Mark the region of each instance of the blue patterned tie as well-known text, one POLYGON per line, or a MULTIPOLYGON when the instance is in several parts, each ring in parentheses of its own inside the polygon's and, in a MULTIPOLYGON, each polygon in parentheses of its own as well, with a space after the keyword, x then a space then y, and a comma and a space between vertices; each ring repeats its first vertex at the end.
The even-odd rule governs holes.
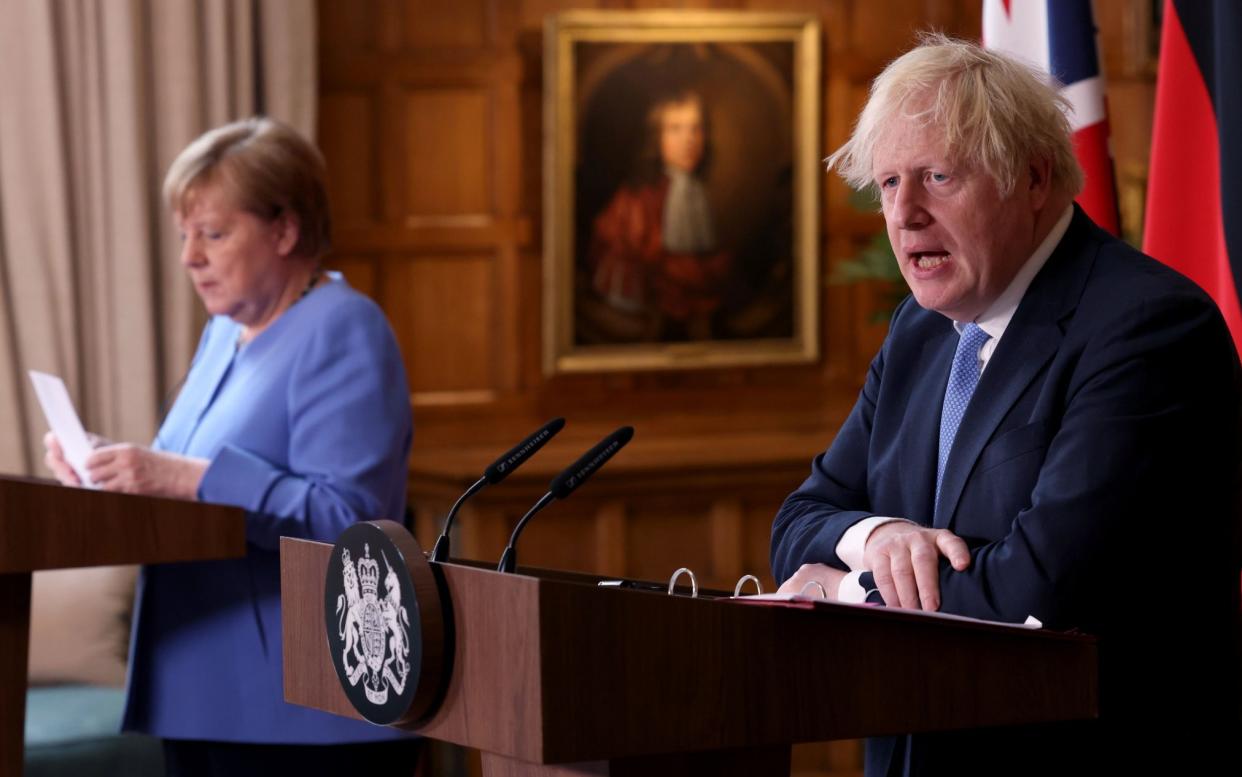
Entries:
POLYGON ((963 327, 953 361, 944 398, 940 425, 938 463, 934 509, 938 510, 942 482, 948 458, 961 421, 980 378, 979 351, 990 336, 976 324, 970 323, 963 327))

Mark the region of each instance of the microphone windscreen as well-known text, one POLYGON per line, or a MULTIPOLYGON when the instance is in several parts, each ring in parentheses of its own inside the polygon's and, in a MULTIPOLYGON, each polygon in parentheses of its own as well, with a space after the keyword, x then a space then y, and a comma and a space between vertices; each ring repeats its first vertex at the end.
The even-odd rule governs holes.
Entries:
POLYGON ((548 422, 504 454, 485 469, 483 476, 489 484, 495 484, 500 482, 525 461, 540 449, 565 426, 565 419, 558 417, 548 422))
POLYGON ((558 500, 566 498, 570 494, 614 455, 633 437, 634 427, 626 426, 618 429, 603 439, 554 479, 549 486, 549 492, 558 500))

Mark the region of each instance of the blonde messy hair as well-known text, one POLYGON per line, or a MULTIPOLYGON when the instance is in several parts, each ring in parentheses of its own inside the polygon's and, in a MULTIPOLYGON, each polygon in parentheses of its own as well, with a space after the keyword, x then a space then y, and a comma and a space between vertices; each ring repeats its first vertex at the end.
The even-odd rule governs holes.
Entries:
POLYGON ((267 117, 253 117, 212 129, 195 140, 181 152, 171 165, 165 178, 163 189, 165 199, 174 213, 183 213, 196 192, 207 186, 219 186, 235 206, 265 220, 273 220, 287 212, 297 218, 299 237, 292 254, 309 259, 320 259, 331 247, 331 222, 325 184, 325 162, 315 146, 289 126, 267 117))
POLYGON ((887 123, 899 116, 943 129, 947 152, 952 158, 979 166, 995 180, 1002 197, 1012 193, 1021 169, 1033 158, 1050 160, 1052 188, 1073 197, 1081 191, 1085 179, 1073 152, 1072 131, 1067 116, 1071 106, 1042 74, 1019 61, 973 43, 952 39, 936 32, 922 35, 918 46, 890 63, 873 82, 868 100, 848 141, 826 160, 828 170, 834 169, 855 189, 873 188, 873 157, 887 123))

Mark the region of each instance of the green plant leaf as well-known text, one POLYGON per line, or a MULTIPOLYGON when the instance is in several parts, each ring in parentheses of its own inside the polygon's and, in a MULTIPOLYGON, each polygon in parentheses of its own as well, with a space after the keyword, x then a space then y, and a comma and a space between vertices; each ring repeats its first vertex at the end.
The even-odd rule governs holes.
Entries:
MULTIPOLYGON (((871 323, 880 323, 889 319, 894 309, 909 292, 886 232, 880 232, 872 237, 866 246, 853 257, 836 263, 826 282, 832 285, 847 285, 864 282, 876 282, 888 287, 878 296, 879 302, 867 317, 871 323)), ((848 201, 852 207, 860 211, 873 213, 879 210, 879 201, 874 187, 853 191, 848 201)))

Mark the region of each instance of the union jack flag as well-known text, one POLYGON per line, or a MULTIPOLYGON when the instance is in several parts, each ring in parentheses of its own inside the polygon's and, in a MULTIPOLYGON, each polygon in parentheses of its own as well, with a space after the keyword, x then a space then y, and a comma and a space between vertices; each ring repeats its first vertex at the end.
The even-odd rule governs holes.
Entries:
POLYGON ((1060 92, 1071 104, 1069 118, 1074 134, 1075 151, 1086 178, 1086 187, 1076 200, 1097 224, 1115 234, 1119 233, 1119 220, 1109 141, 1109 130, 1105 86, 1096 44, 1096 29, 1090 0, 983 0, 983 43, 986 48, 1002 51, 1037 67, 1060 83, 1060 92))

